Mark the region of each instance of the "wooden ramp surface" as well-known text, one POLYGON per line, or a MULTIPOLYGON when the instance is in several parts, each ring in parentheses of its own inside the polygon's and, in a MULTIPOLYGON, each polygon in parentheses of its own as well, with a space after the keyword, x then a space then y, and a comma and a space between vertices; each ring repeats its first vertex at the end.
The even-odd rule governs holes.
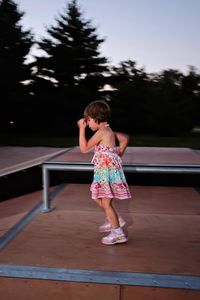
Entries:
MULTIPOLYGON (((200 165, 200 150, 195 150, 188 148, 173 148, 171 147, 167 148, 145 147, 127 147, 126 151, 123 157, 123 162, 130 164, 140 163, 145 164, 165 164, 180 165, 178 164, 187 165, 200 165)), ((93 154, 93 150, 88 152, 84 154, 80 153, 79 147, 75 147, 60 154, 49 160, 51 161, 58 162, 64 162, 68 161, 73 162, 90 162, 92 158, 93 154)))
POLYGON ((114 299, 126 300, 133 299, 140 300, 147 299, 154 300, 177 299, 186 300, 200 299, 200 194, 198 189, 190 187, 130 186, 133 199, 120 201, 115 200, 115 204, 118 210, 127 222, 126 229, 129 239, 127 244, 111 246, 102 245, 100 241, 103 234, 98 233, 98 226, 104 221, 104 215, 90 198, 89 184, 64 184, 59 186, 51 188, 52 202, 57 208, 50 213, 42 214, 38 211, 42 198, 42 190, 0 203, 0 236, 2 241, 8 233, 13 235, 12 239, 2 247, 0 254, 0 290, 1 300, 20 299, 92 299, 114 299), (143 279, 138 283, 130 284, 124 280, 133 274, 143 279), (31 212, 35 212, 20 230, 16 229, 18 224, 31 212), (84 272, 91 272, 87 280, 80 279, 84 272), (66 280, 67 270, 71 270, 71 280, 66 280), (178 279, 184 278, 184 287, 180 287, 178 279), (197 278, 196 288, 192 288, 191 284, 195 284, 197 278), (151 282, 148 286, 147 279, 151 277, 151 282), (72 276, 73 272, 77 273, 76 278, 72 276), (101 278, 109 280, 100 282, 101 278), (161 284, 166 281, 169 286, 161 284))
MULTIPOLYGON (((80 184, 65 184, 52 202, 57 206, 55 210, 48 214, 37 214, 27 226, 11 241, 3 248, 0 254, 0 261, 1 265, 22 266, 28 266, 85 270, 121 272, 130 272, 148 274, 181 275, 200 276, 200 262, 200 194, 194 188, 177 188, 132 186, 131 191, 134 198, 126 201, 116 202, 116 206, 127 222, 126 230, 130 239, 127 244, 112 246, 101 245, 100 240, 103 235, 98 232, 98 226, 102 223, 104 216, 89 197, 89 186, 80 184)), ((62 282, 58 280, 44 282, 39 280, 11 278, 4 277, 0 279, 0 291, 1 295, 9 295, 8 285, 12 284, 17 290, 21 285, 25 288, 41 286, 33 294, 38 295, 39 291, 57 288, 60 293, 66 289, 75 296, 75 291, 79 290, 78 294, 83 295, 83 287, 85 287, 85 293, 97 293, 99 297, 107 295, 105 299, 110 299, 108 295, 113 299, 119 299, 119 284, 109 285, 101 284, 101 293, 98 292, 100 284, 92 283, 62 282)), ((1 215, 0 226, 6 230, 5 223, 7 224, 7 231, 21 216, 22 212, 31 208, 23 205, 28 202, 39 202, 42 195, 38 192, 1 203, 1 215)), ((162 299, 163 288, 121 285, 123 293, 123 299, 130 299, 137 291, 138 299, 145 299, 145 293, 152 293, 152 299, 162 299), (160 296, 155 298, 155 294, 160 296)), ((164 295, 180 295, 180 298, 171 299, 188 299, 188 294, 193 299, 200 299, 200 291, 169 288, 164 295)), ((19 289, 18 294, 23 293, 23 289, 19 289)), ((47 292, 49 299, 60 299, 51 297, 47 292)), ((10 296, 2 299, 15 299, 10 296)), ((70 299, 82 299, 77 297, 70 299)), ((90 299, 101 299, 96 297, 90 299)), ((33 297, 28 299, 38 299, 33 297)))

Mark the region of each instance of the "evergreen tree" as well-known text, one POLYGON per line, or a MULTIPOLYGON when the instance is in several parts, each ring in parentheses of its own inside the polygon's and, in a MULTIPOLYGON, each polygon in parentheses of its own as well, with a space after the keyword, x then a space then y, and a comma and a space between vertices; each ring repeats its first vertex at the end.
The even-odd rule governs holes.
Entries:
POLYGON ((104 72, 107 71, 107 59, 100 55, 99 47, 104 40, 97 37, 96 29, 92 26, 90 21, 84 20, 82 13, 78 5, 76 0, 71 0, 66 7, 63 13, 58 16, 55 26, 51 26, 47 27, 48 37, 44 38, 38 42, 40 49, 44 51, 44 55, 40 57, 36 57, 36 61, 33 65, 36 69, 33 88, 37 103, 40 103, 40 113, 39 120, 40 128, 47 128, 50 134, 77 134, 77 128, 76 123, 77 119, 81 117, 84 106, 98 97, 98 90, 105 84, 105 79, 104 72), (46 90, 40 89, 42 83, 46 90))
MULTIPOLYGON (((48 27, 47 31, 51 38, 43 38, 39 45, 46 53, 46 57, 38 57, 37 60, 38 75, 46 76, 49 78, 56 80, 59 87, 75 86, 84 80, 89 83, 91 76, 94 84, 93 76, 101 78, 102 72, 106 71, 106 58, 100 56, 99 47, 104 40, 97 37, 96 30, 91 24, 90 21, 85 21, 82 16, 82 14, 76 0, 72 0, 68 5, 66 11, 56 19, 57 25, 48 27)), ((100 84, 97 80, 96 85, 100 84)))
POLYGON ((20 22, 22 17, 24 13, 18 11, 17 5, 11 0, 2 0, 0 3, 0 66, 1 74, 0 89, 1 109, 2 113, 1 124, 1 130, 6 128, 9 124, 9 120, 20 118, 17 114, 22 108, 21 104, 26 93, 25 91, 26 87, 21 83, 25 80, 30 78, 31 71, 29 66, 25 64, 26 57, 28 54, 32 45, 32 36, 30 31, 23 31, 20 22))

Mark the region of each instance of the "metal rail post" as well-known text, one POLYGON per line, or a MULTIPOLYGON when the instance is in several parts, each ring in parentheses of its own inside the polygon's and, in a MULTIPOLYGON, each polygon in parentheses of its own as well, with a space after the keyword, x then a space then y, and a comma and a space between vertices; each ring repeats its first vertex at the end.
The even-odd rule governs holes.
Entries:
POLYGON ((43 179, 43 207, 41 211, 43 213, 47 213, 53 210, 56 207, 51 206, 49 196, 50 177, 49 171, 44 165, 42 169, 43 179))

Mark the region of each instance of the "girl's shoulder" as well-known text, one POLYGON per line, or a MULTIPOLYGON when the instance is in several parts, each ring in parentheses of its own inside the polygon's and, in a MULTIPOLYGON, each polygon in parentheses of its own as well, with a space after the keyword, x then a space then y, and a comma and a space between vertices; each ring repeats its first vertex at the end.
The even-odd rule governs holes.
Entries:
POLYGON ((115 135, 113 131, 111 130, 113 129, 107 128, 103 128, 99 130, 101 130, 101 140, 100 144, 105 145, 112 147, 115 147, 115 135))
POLYGON ((106 127, 104 128, 100 128, 97 130, 98 134, 103 136, 106 135, 110 134, 112 131, 110 128, 106 127))
POLYGON ((104 127, 106 128, 100 128, 99 131, 101 132, 99 132, 102 137, 110 137, 115 136, 115 134, 113 130, 109 127, 104 127))

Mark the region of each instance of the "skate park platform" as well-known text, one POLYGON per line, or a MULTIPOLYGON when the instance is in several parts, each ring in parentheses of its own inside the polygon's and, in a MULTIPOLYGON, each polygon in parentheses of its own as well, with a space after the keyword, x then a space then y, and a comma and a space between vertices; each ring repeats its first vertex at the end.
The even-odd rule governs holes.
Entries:
MULTIPOLYGON (((127 223, 125 227, 129 240, 126 244, 111 246, 101 245, 101 239, 104 234, 98 232, 98 227, 104 220, 104 215, 90 198, 90 164, 92 153, 80 154, 79 149, 77 147, 70 149, 66 149, 39 162, 41 174, 43 166, 48 169, 51 178, 55 172, 59 174, 59 184, 54 186, 50 184, 48 188, 49 204, 56 208, 48 213, 41 213, 44 207, 43 189, 14 197, 0 203, 0 291, 1 299, 87 299, 117 299, 124 300, 135 299, 139 300, 146 299, 182 299, 200 299, 200 194, 198 185, 189 183, 160 185, 155 183, 146 185, 135 184, 136 177, 129 177, 132 199, 115 202, 116 207, 127 223), (76 178, 71 182, 63 175, 70 172, 75 173, 76 178), (71 170, 59 169, 64 164, 73 167, 71 170), (88 167, 81 171, 74 171, 74 167, 88 167), (52 170, 53 165, 56 169, 52 170)), ((128 148, 122 162, 127 168, 126 175, 145 173, 145 176, 159 175, 176 176, 183 178, 183 173, 197 176, 200 163, 200 151, 188 149, 166 148, 137 148, 128 148), (131 165, 133 170, 128 169, 131 165)))

